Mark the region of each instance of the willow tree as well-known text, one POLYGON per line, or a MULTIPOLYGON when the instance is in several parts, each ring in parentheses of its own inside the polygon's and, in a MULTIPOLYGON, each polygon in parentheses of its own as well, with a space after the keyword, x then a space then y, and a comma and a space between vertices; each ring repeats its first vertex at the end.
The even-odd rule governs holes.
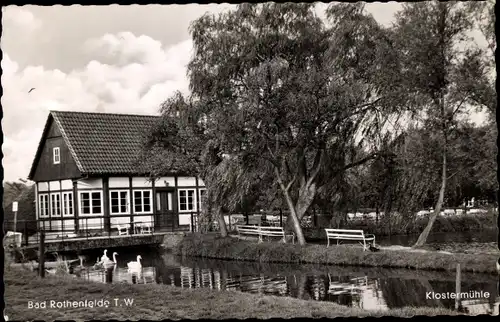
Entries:
POLYGON ((421 113, 427 124, 440 139, 434 147, 441 155, 441 182, 433 213, 430 217, 428 224, 419 237, 414 246, 421 246, 425 243, 434 223, 442 208, 446 192, 448 177, 448 159, 450 138, 457 125, 458 115, 469 112, 471 104, 476 105, 471 91, 467 90, 465 85, 473 83, 480 78, 474 73, 479 71, 480 66, 476 65, 478 52, 468 45, 472 44, 466 34, 473 29, 474 25, 472 17, 464 4, 457 2, 447 2, 430 1, 403 5, 403 10, 396 15, 395 34, 398 38, 397 45, 403 68, 403 84, 420 98, 421 113))
POLYGON ((401 106, 397 103, 401 93, 394 75, 387 75, 398 68, 391 46, 389 32, 377 24, 372 16, 365 14, 362 4, 333 4, 327 9, 328 25, 316 15, 313 4, 240 4, 236 10, 216 15, 207 14, 192 23, 191 30, 195 55, 188 66, 191 94, 201 100, 207 132, 223 154, 235 159, 243 169, 257 164, 259 171, 271 176, 278 185, 289 209, 287 229, 293 229, 301 245, 306 243, 300 227, 300 221, 318 194, 349 169, 359 166, 378 155, 377 145, 369 139, 377 136, 388 116, 401 106))
POLYGON ((201 116, 199 101, 190 97, 184 97, 181 93, 177 93, 162 104, 160 117, 151 129, 145 133, 143 149, 139 164, 145 172, 149 173, 151 178, 174 172, 179 173, 194 174, 200 177, 205 183, 208 194, 205 206, 202 210, 202 218, 208 218, 211 223, 211 212, 215 212, 215 218, 218 222, 221 235, 226 237, 228 232, 220 207, 212 198, 213 187, 217 187, 217 182, 213 182, 212 172, 216 172, 223 160, 217 145, 209 137, 203 122, 199 122, 201 116))

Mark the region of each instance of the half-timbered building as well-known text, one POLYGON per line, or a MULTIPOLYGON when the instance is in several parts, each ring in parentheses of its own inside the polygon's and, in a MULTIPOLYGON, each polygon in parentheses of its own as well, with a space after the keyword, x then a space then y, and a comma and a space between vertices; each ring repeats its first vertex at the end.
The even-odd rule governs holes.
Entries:
POLYGON ((49 234, 59 234, 64 231, 65 236, 77 236, 84 231, 116 233, 131 233, 135 230, 146 228, 150 231, 167 231, 190 230, 193 216, 199 214, 201 197, 205 191, 204 184, 198 177, 171 173, 165 175, 153 181, 138 170, 137 159, 141 149, 143 133, 153 125, 158 116, 58 111, 50 111, 28 178, 35 182, 36 214, 39 230, 43 230, 49 234))

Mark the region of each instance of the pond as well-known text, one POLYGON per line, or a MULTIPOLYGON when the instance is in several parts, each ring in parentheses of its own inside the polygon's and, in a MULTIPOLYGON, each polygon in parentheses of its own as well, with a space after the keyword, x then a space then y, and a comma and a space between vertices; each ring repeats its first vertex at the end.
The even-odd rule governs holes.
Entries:
POLYGON ((124 249, 116 249, 119 254, 117 266, 106 271, 89 271, 78 274, 81 278, 93 281, 107 283, 136 283, 140 284, 161 283, 183 288, 209 288, 217 290, 231 290, 269 295, 286 296, 313 301, 327 301, 353 307, 358 307, 369 310, 384 310, 409 306, 443 307, 453 309, 458 305, 458 310, 470 314, 498 314, 500 303, 498 295, 498 277, 492 275, 463 273, 459 292, 468 292, 471 297, 457 302, 453 299, 438 299, 441 293, 455 292, 455 274, 449 273, 379 268, 365 268, 330 266, 275 264, 201 259, 197 258, 181 258, 171 254, 161 254, 155 250, 136 249, 132 251, 124 249), (126 263, 135 259, 138 252, 143 259, 143 272, 129 272, 126 263))

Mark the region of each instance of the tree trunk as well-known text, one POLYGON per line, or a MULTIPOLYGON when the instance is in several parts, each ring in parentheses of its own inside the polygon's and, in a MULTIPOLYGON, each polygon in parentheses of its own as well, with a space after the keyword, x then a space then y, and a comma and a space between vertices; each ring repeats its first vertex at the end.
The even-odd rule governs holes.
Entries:
MULTIPOLYGON (((293 210, 295 214, 299 224, 300 229, 300 223, 305 214, 311 205, 315 197, 317 192, 316 186, 313 182, 310 186, 301 188, 299 192, 299 196, 295 205, 294 205, 292 200, 288 193, 287 194, 290 199, 290 203, 288 202, 288 198, 285 196, 287 199, 287 204, 291 212, 293 210)), ((287 220, 285 227, 289 229, 295 226, 293 217, 291 215, 287 220)), ((302 229, 301 232, 302 235, 302 229)))
POLYGON ((221 237, 226 237, 228 236, 228 232, 224 218, 224 215, 221 208, 219 207, 217 207, 216 212, 216 217, 218 221, 219 226, 219 230, 221 237))
POLYGON ((291 197, 286 189, 284 189, 283 192, 284 195, 288 206, 290 211, 290 214, 287 219, 287 227, 293 227, 293 231, 295 232, 299 245, 304 245, 306 244, 304 236, 302 230, 300 226, 300 221, 298 218, 296 210, 292 200, 291 197), (291 223, 291 225, 288 224, 291 223))
POLYGON ((420 247, 425 244, 429 234, 435 221, 441 210, 443 204, 446 186, 447 167, 446 156, 446 149, 444 149, 443 152, 442 175, 442 181, 439 195, 438 200, 435 207, 434 212, 430 217, 427 225, 423 231, 420 235, 417 241, 412 247, 420 247))

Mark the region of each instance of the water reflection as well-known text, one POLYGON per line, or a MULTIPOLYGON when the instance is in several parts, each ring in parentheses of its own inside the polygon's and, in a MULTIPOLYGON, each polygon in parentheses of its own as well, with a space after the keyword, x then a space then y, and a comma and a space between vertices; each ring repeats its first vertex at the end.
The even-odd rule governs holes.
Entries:
POLYGON ((483 274, 462 274, 461 292, 478 291, 489 292, 490 298, 464 299, 458 304, 454 299, 426 299, 426 292, 444 293, 455 292, 455 274, 419 271, 366 268, 330 267, 310 265, 298 265, 268 264, 228 261, 193 259, 182 259, 172 255, 149 254, 144 256, 142 271, 133 272, 119 265, 110 270, 82 273, 81 277, 95 282, 112 283, 135 283, 139 284, 160 283, 183 288, 209 288, 217 290, 230 290, 260 294, 295 297, 306 300, 329 301, 343 305, 371 310, 383 310, 407 306, 421 307, 426 306, 454 309, 457 304, 460 311, 470 314, 491 314, 498 315, 500 302, 497 289, 497 277, 483 274))
POLYGON ((76 273, 75 274, 76 276, 92 282, 109 283, 120 283, 143 284, 157 283, 156 276, 156 267, 144 267, 140 270, 131 270, 127 268, 118 267, 116 265, 99 270, 92 270, 90 269, 76 273))

